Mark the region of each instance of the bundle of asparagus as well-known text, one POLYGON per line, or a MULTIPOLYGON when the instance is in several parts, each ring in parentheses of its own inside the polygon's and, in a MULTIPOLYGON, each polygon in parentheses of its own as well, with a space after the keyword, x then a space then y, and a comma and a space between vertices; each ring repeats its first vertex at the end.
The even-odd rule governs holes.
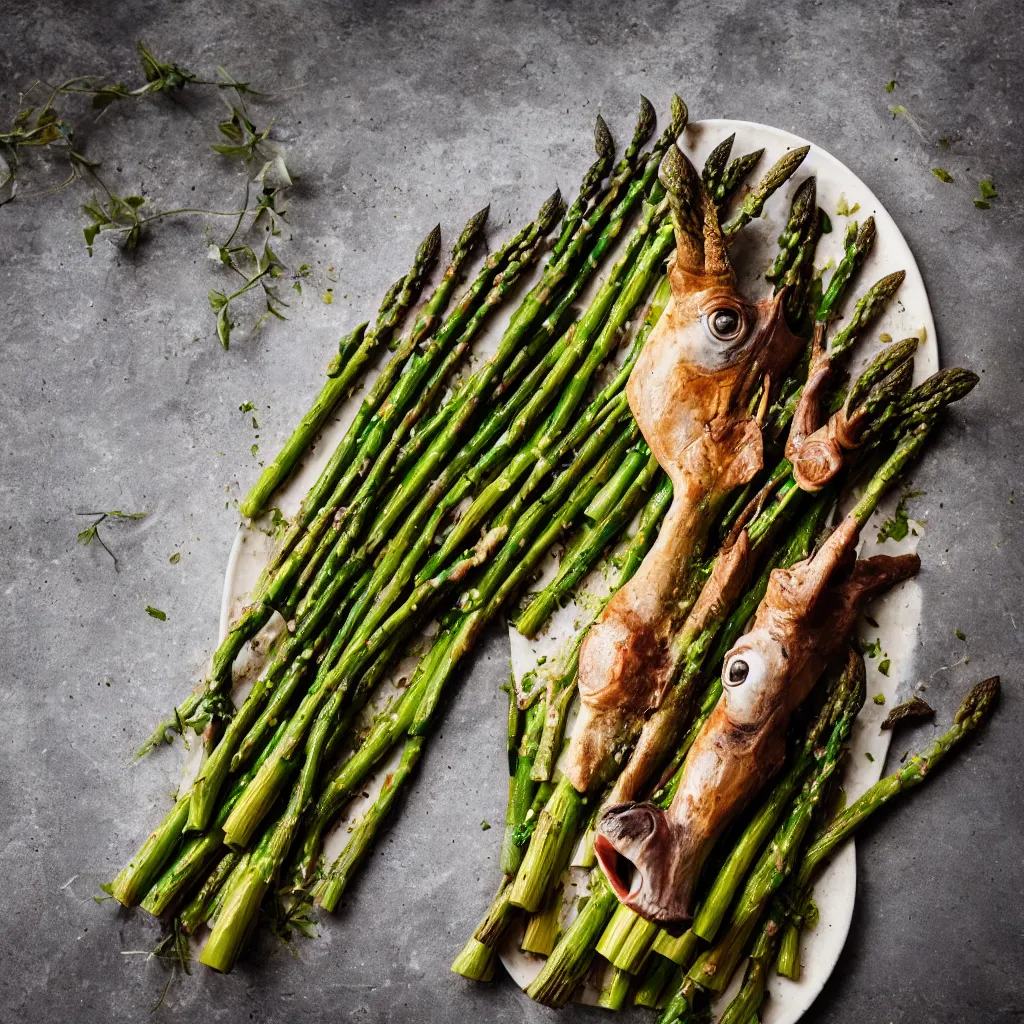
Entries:
MULTIPOLYGON (((521 949, 547 957, 527 994, 548 1005, 561 1006, 577 991, 597 958, 604 964, 601 1005, 616 1009, 633 990, 639 1005, 662 1005, 664 991, 714 935, 748 874, 757 893, 758 878, 770 873, 772 886, 729 935, 728 958, 704 958, 686 978, 684 1007, 676 999, 673 1021, 694 1009, 693 989, 721 992, 745 950, 772 893, 786 876, 775 857, 784 838, 796 859, 814 810, 835 767, 859 703, 849 705, 823 758, 814 752, 823 725, 811 730, 790 756, 792 766, 751 817, 735 848, 717 850, 722 865, 690 930, 675 938, 621 905, 599 869, 591 874, 590 892, 565 932, 559 935, 567 861, 581 835, 592 841, 594 821, 601 804, 614 803, 614 793, 581 793, 553 768, 575 689, 580 636, 568 648, 561 675, 552 677, 513 733, 522 736, 513 762, 502 866, 505 876, 492 906, 452 966, 456 972, 481 981, 493 973, 495 955, 512 926, 526 917, 521 949), (768 843, 792 800, 795 824, 768 843)), ((837 388, 831 403, 863 432, 861 449, 846 471, 817 499, 795 483, 792 465, 783 457, 747 487, 721 516, 718 535, 725 537, 720 558, 729 550, 743 509, 753 558, 761 562, 761 575, 748 591, 720 604, 698 632, 681 637, 672 693, 651 719, 667 718, 666 727, 652 729, 666 768, 651 797, 664 805, 672 798, 686 763, 686 755, 721 694, 720 664, 765 594, 771 569, 792 564, 811 553, 828 508, 874 465, 852 515, 865 523, 886 491, 922 449, 941 407, 966 395, 978 379, 966 370, 942 371, 909 391, 915 338, 889 347, 866 368, 850 389, 837 388)), ((768 275, 785 294, 787 317, 795 329, 819 325, 817 345, 836 365, 884 309, 902 283, 903 273, 887 275, 868 288, 826 350, 820 344, 825 329, 835 320, 850 281, 874 243, 874 222, 851 226, 844 241, 844 254, 825 289, 815 296, 812 260, 823 217, 815 205, 814 179, 809 177, 795 192, 788 227, 779 240, 780 251, 768 275)), ((622 521, 602 535, 592 521, 571 542, 558 574, 517 620, 518 629, 533 635, 625 526, 622 521)), ((650 542, 649 527, 663 515, 672 491, 666 480, 645 506, 639 530, 622 555, 618 587, 631 577, 650 542)), ((778 445, 800 403, 801 384, 816 349, 809 348, 808 357, 782 388, 764 433, 778 445)), ((714 562, 698 551, 681 590, 692 607, 713 570, 714 562)), ((763 992, 764 949, 755 947, 751 964, 763 992)), ((792 971, 795 928, 789 928, 785 964, 792 971)), ((756 1007, 745 1016, 732 1009, 730 1020, 756 1020, 756 1007)), ((713 175, 717 149, 704 170, 705 184, 713 175)), ((584 845, 583 866, 594 864, 593 849, 584 845)), ((889 780, 871 793, 888 792, 899 784, 889 780)), ((990 693, 977 719, 992 705, 990 693)))
MULTIPOLYGON (((255 516, 292 472, 344 396, 361 383, 373 361, 390 352, 340 442, 279 540, 246 606, 213 657, 209 674, 152 736, 147 749, 188 728, 200 734, 204 760, 195 779, 108 890, 124 906, 140 905, 187 935, 211 927, 200 961, 229 972, 268 900, 335 908, 414 770, 447 688, 482 633, 532 582, 545 556, 563 539, 569 545, 557 577, 517 617, 520 630, 533 634, 611 547, 625 542, 617 585, 629 581, 653 543, 674 491, 634 423, 624 390, 630 373, 669 300, 663 267, 679 224, 671 179, 658 172, 687 123, 687 108, 675 97, 669 126, 645 153, 654 129, 654 110, 644 98, 632 140, 617 164, 608 127, 597 119, 596 156, 568 210, 556 191, 533 220, 492 253, 452 309, 447 309, 486 226, 486 208, 466 224, 439 284, 400 336, 440 248, 438 228, 422 244, 409 271, 388 291, 372 326, 363 323, 343 338, 313 407, 241 506, 255 516), (538 282, 515 310, 494 354, 472 373, 462 371, 489 318, 540 258, 559 219, 562 223, 538 282), (401 757, 332 864, 323 859, 324 837, 382 762, 401 757), (419 632, 433 619, 439 624, 403 693, 361 730, 358 724, 393 668, 423 642, 419 632), (271 620, 287 624, 262 651, 262 672, 238 708, 232 703, 233 666, 271 620), (615 250, 616 257, 582 313, 573 304, 615 250), (620 366, 612 365, 625 338, 629 345, 620 366)), ((556 943, 559 880, 573 846, 592 819, 601 794, 579 794, 555 771, 573 698, 580 634, 561 676, 544 688, 522 686, 509 705, 510 793, 499 896, 453 968, 478 980, 492 976, 496 951, 514 918, 528 913, 527 947, 551 955, 529 994, 554 1006, 567 1001, 599 952, 613 967, 604 1002, 619 1005, 644 969, 636 1000, 654 1005, 698 946, 697 937, 674 939, 623 908, 598 872, 586 907, 556 943)), ((909 389, 913 345, 891 345, 846 392, 833 388, 832 405, 856 412, 865 437, 842 478, 816 497, 798 487, 780 442, 798 404, 812 351, 782 388, 765 424, 766 446, 776 461, 717 514, 681 588, 692 605, 714 567, 711 539, 745 527, 760 577, 694 634, 681 637, 670 709, 658 737, 665 770, 653 798, 670 800, 696 733, 721 691, 715 669, 765 592, 769 571, 809 554, 839 493, 867 472, 870 480, 857 508, 863 521, 921 448, 943 406, 965 395, 977 379, 965 371, 947 371, 909 389)), ((832 322, 874 239, 871 221, 847 237, 844 257, 818 298, 812 260, 822 224, 810 178, 797 192, 772 273, 795 331, 832 322)), ((836 696, 811 726, 757 831, 732 864, 730 890, 705 903, 724 911, 791 801, 817 806, 847 733, 839 731, 826 759, 810 741, 856 714, 836 696)), ((723 217, 762 153, 731 157, 731 138, 713 150, 702 183, 723 217)), ((902 277, 892 274, 866 291, 827 350, 837 364, 893 296, 902 277)), ((796 171, 807 152, 791 150, 748 193, 723 230, 733 240, 796 171)), ((761 904, 736 945, 734 965, 765 911, 761 904)), ((805 808, 795 853, 811 819, 805 808)))

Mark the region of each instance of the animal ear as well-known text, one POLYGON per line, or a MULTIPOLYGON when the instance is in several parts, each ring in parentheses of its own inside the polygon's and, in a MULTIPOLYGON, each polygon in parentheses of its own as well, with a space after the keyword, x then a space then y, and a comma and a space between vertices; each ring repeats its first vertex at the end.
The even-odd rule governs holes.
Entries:
POLYGON ((830 581, 841 566, 852 558, 859 538, 859 525, 852 515, 846 517, 811 557, 795 564, 790 569, 777 569, 772 572, 766 599, 771 604, 806 615, 816 606, 825 593, 830 581))
POLYGON ((896 556, 880 555, 856 561, 848 577, 831 589, 834 602, 829 614, 828 633, 834 636, 846 636, 863 608, 874 599, 898 584, 916 575, 920 567, 920 557, 914 554, 896 556))

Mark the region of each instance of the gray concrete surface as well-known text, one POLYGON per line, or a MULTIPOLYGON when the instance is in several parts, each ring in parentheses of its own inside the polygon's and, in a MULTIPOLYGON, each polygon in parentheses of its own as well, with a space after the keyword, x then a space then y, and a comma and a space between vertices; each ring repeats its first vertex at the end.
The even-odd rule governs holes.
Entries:
MULTIPOLYGON (((945 721, 969 682, 1002 672, 1006 694, 999 716, 943 776, 868 831, 859 846, 860 884, 853 932, 835 975, 806 1019, 815 1022, 1008 1022, 1024 1015, 1024 783, 1019 770, 1022 559, 1021 415, 1022 77, 1024 29, 1015 3, 785 3, 395 3, 23 3, 0 1, 0 110, 7 121, 30 80, 93 72, 136 80, 134 40, 209 74, 219 62, 274 96, 259 104, 300 177, 280 255, 315 268, 288 321, 219 349, 205 293, 225 280, 205 255, 201 221, 161 224, 136 255, 100 243, 90 259, 81 238, 83 185, 0 209, 0 538, 3 654, 0 693, 0 1021, 145 1022, 167 973, 135 952, 153 945, 155 924, 91 899, 166 808, 173 784, 171 752, 131 765, 129 753, 202 668, 214 638, 224 565, 238 516, 231 504, 255 478, 254 429, 239 403, 255 402, 263 451, 275 448, 304 409, 335 341, 399 272, 416 241, 439 219, 449 237, 470 211, 492 202, 492 233, 527 216, 557 181, 571 187, 590 158, 591 119, 599 109, 624 138, 642 90, 663 110, 673 89, 684 94, 694 115, 760 120, 799 132, 845 160, 880 197, 905 232, 930 288, 944 361, 978 368, 983 386, 949 421, 913 483, 926 492, 920 675, 945 721), (99 548, 75 546, 79 510, 147 510, 147 520, 106 530, 121 572, 99 548), (979 178, 992 177, 1001 193, 987 213, 972 206, 979 178), (921 130, 886 110, 895 102, 914 112, 921 130), (147 603, 167 611, 166 623, 145 615, 147 603), (956 184, 935 179, 931 167, 947 167, 956 184), (331 285, 338 300, 328 307, 317 296, 331 285)), ((401 815, 338 915, 315 943, 261 947, 228 978, 201 972, 173 984, 157 1019, 288 1021, 553 1019, 504 981, 476 988, 449 974, 447 966, 493 892, 501 830, 480 831, 480 820, 501 821, 505 796, 501 695, 508 642, 496 631, 466 673, 401 815)), ((233 205, 242 179, 207 149, 218 115, 217 98, 185 97, 113 109, 79 135, 118 190, 142 190, 158 204, 233 205)), ((893 758, 931 734, 927 725, 893 746, 893 758)), ((564 1020, 599 1020, 599 1012, 572 1008, 564 1020)))

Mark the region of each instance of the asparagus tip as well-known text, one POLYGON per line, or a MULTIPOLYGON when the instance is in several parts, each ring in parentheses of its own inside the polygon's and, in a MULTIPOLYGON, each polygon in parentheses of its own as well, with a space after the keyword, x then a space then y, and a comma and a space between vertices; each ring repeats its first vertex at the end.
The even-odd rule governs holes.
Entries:
POLYGON ((656 125, 657 117, 655 108, 647 96, 640 94, 640 108, 634 138, 634 144, 639 147, 649 139, 656 125))
POLYGON ((994 707, 1001 689, 1000 676, 993 676, 975 685, 966 696, 960 706, 954 718, 955 724, 961 724, 970 719, 974 719, 976 724, 989 713, 994 707))
POLYGON ((686 104, 678 94, 673 94, 671 102, 671 131, 674 139, 679 137, 687 127, 689 116, 686 104))
POLYGON ((596 116, 594 139, 595 137, 595 150, 599 158, 606 159, 611 159, 614 155, 614 141, 610 130, 605 120, 600 113, 596 116))
POLYGON ((416 263, 425 264, 433 262, 436 258, 440 249, 441 239, 441 226, 438 222, 421 244, 416 255, 416 263))
POLYGON ((561 194, 560 189, 556 188, 552 195, 547 198, 539 211, 537 219, 539 227, 542 233, 546 233, 561 216, 564 211, 564 205, 561 194))

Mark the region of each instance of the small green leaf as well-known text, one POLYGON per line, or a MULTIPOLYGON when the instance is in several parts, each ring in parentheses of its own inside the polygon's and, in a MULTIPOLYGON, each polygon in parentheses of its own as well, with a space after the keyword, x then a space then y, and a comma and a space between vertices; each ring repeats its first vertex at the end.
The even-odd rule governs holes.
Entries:
POLYGON ((907 503, 912 498, 923 495, 924 491, 909 491, 904 493, 896 507, 893 517, 888 519, 883 522, 877 536, 877 542, 882 543, 889 539, 901 541, 909 534, 909 522, 907 512, 907 503))
POLYGON ((958 629, 956 629, 955 632, 956 637, 962 641, 967 641, 967 637, 965 633, 958 629))
POLYGON ((160 621, 166 621, 168 615, 163 611, 148 604, 145 609, 148 615, 160 621))
POLYGON ((837 202, 836 211, 837 215, 842 216, 851 216, 860 209, 860 203, 854 203, 851 207, 846 199, 845 194, 841 194, 837 202))
POLYGON ((137 209, 144 205, 146 201, 144 197, 135 195, 124 197, 124 202, 134 209, 137 209))
POLYGON ((491 826, 486 820, 482 821, 480 826, 482 831, 490 830, 491 826))
POLYGON ((990 209, 991 205, 989 202, 982 199, 975 198, 973 201, 974 206, 979 209, 986 210, 990 209))
POLYGON ((979 184, 980 193, 982 198, 987 200, 999 197, 995 188, 991 179, 982 179, 979 184))
POLYGON ((954 180, 951 174, 943 168, 937 167, 932 169, 932 174, 945 183, 953 183, 954 180))
POLYGON ((212 310, 218 312, 227 305, 228 301, 227 296, 222 292, 215 290, 211 290, 208 294, 208 300, 212 310))
POLYGON ((874 704, 881 706, 885 705, 886 699, 883 693, 879 692, 872 698, 874 704))
POLYGON ((93 244, 99 232, 100 228, 99 224, 94 223, 85 227, 83 232, 87 246, 88 253, 91 257, 93 254, 93 244))
POLYGON ((180 552, 174 552, 169 558, 169 562, 172 564, 177 564, 180 562, 181 556, 180 552))
POLYGON ((861 650, 863 654, 870 658, 876 658, 881 652, 880 638, 876 638, 874 642, 861 642, 861 650))
POLYGON ((893 92, 897 84, 896 80, 890 80, 886 85, 886 92, 891 93, 893 92))
POLYGON ((257 408, 252 402, 247 400, 239 406, 239 411, 243 413, 247 413, 255 411, 257 408))
POLYGON ((888 677, 891 663, 889 658, 886 658, 878 664, 878 671, 882 674, 888 677))
POLYGON ((216 328, 218 337, 224 349, 228 351, 231 331, 233 325, 228 317, 228 311, 229 307, 225 304, 218 312, 216 328))

